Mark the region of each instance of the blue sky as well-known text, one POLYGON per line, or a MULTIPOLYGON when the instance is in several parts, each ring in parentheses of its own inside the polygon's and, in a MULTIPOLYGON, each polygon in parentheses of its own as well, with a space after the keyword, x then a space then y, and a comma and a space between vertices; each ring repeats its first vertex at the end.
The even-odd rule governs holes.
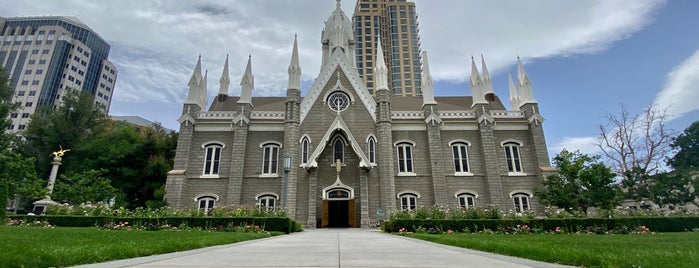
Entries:
MULTIPOLYGON (((506 102, 508 96, 507 73, 515 74, 516 56, 521 57, 533 86, 533 93, 546 120, 544 124, 550 152, 553 156, 563 148, 593 153, 592 139, 598 135, 597 125, 601 123, 606 112, 617 113, 620 104, 626 105, 631 113, 639 113, 652 102, 676 115, 668 125, 680 132, 699 117, 699 22, 699 1, 622 0, 574 1, 543 0, 529 1, 504 1, 416 0, 419 18, 422 49, 428 51, 432 76, 435 80, 435 94, 439 96, 471 95, 468 85, 471 55, 478 59, 483 54, 494 81, 494 91, 506 102)), ((68 15, 77 17, 96 31, 113 46, 109 58, 120 69, 110 112, 116 115, 136 115, 159 122, 170 129, 179 129, 177 122, 186 93, 188 80, 198 55, 202 54, 203 68, 209 70, 209 93, 211 98, 218 90, 218 81, 226 54, 230 54, 231 80, 230 95, 239 95, 239 85, 248 55, 252 54, 256 96, 283 96, 287 82, 287 71, 294 34, 298 34, 302 71, 302 87, 309 87, 320 68, 320 30, 336 4, 333 0, 291 0, 117 1, 66 0, 56 1, 24 0, 0 0, 0 16, 68 15)), ((351 16, 355 2, 346 0, 341 2, 344 12, 351 16)))

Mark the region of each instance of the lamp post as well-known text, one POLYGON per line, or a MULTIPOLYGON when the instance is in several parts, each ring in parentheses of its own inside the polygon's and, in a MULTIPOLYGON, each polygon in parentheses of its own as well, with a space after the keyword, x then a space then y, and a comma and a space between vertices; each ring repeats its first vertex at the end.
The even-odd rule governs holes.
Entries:
POLYGON ((291 158, 289 153, 285 153, 283 161, 283 168, 284 176, 283 180, 282 199, 282 207, 286 209, 287 203, 287 196, 288 176, 289 171, 290 173, 291 165, 291 158))

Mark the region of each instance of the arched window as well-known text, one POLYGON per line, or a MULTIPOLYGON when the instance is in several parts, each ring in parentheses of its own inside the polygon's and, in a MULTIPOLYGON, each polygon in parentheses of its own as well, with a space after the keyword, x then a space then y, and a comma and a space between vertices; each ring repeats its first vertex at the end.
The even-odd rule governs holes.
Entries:
POLYGON ((338 158, 342 164, 343 162, 344 164, 344 143, 342 139, 340 138, 336 138, 333 143, 333 162, 335 162, 338 158))
POLYGON ((375 155, 376 149, 376 139, 372 136, 371 135, 368 139, 367 144, 367 149, 369 160, 370 163, 375 164, 376 162, 376 153, 375 155))
POLYGON ((257 204, 260 208, 264 208, 267 210, 273 210, 275 209, 278 197, 274 195, 270 194, 266 194, 257 197, 257 204))
POLYGON ((456 175, 462 174, 466 174, 470 172, 469 165, 468 152, 467 150, 468 144, 461 142, 456 142, 451 144, 452 148, 453 156, 454 169, 456 175))
POLYGON ((396 145, 398 157, 398 174, 414 174, 412 152, 413 144, 406 142, 401 142, 396 145))
POLYGON ((399 198, 401 202, 401 209, 405 210, 409 210, 411 211, 417 208, 417 200, 419 197, 417 194, 413 193, 404 193, 399 195, 399 198))
POLYGON ((302 139, 301 146, 301 160, 302 164, 307 164, 310 154, 309 149, 310 151, 310 142, 307 136, 302 139))
POLYGON ((198 205, 198 210, 205 212, 207 215, 211 213, 211 211, 215 206, 215 205, 217 198, 213 196, 201 196, 196 199, 196 201, 198 205))
POLYGON ((469 193, 463 193, 459 195, 458 194, 457 198, 459 205, 460 208, 464 208, 466 209, 475 207, 475 198, 477 197, 473 194, 469 193))
POLYGON ((508 168, 508 172, 515 173, 522 173, 522 167, 520 157, 520 144, 515 142, 507 142, 503 144, 505 152, 506 159, 508 168))
POLYGON ((525 193, 516 193, 512 195, 514 207, 516 212, 521 212, 528 211, 530 202, 529 201, 529 195, 525 193))
POLYGON ((205 153, 205 160, 203 172, 203 175, 219 175, 220 162, 221 152, 223 148, 223 145, 218 143, 210 143, 204 145, 205 153))
POLYGON ((278 158, 280 145, 275 143, 267 143, 262 145, 263 151, 263 158, 262 175, 273 175, 277 174, 278 162, 278 158))

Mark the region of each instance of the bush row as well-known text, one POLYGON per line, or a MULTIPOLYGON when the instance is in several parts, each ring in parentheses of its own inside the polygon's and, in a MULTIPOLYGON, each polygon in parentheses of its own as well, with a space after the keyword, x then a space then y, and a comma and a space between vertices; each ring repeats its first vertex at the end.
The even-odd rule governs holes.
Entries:
POLYGON ((158 218, 124 217, 92 216, 66 216, 44 215, 31 216, 25 215, 11 216, 12 220, 21 220, 25 222, 42 221, 46 221, 53 226, 68 227, 84 227, 105 226, 121 222, 129 222, 134 225, 145 225, 149 224, 156 225, 162 225, 179 226, 183 225, 194 228, 210 229, 221 226, 240 225, 257 225, 262 227, 267 231, 276 231, 288 233, 301 231, 302 227, 299 223, 289 218, 283 217, 240 217, 218 218, 194 217, 162 217, 158 218))
POLYGON ((394 219, 384 222, 382 226, 383 231, 388 232, 398 232, 401 228, 405 231, 414 231, 418 228, 433 228, 443 230, 463 231, 476 232, 488 229, 494 230, 521 225, 527 225, 533 228, 540 228, 546 231, 553 231, 559 228, 564 228, 571 232, 584 232, 591 227, 603 227, 609 230, 619 228, 644 226, 655 232, 677 232, 688 231, 699 227, 699 217, 635 217, 631 218, 567 218, 545 219, 458 219, 454 220, 436 219, 394 219))

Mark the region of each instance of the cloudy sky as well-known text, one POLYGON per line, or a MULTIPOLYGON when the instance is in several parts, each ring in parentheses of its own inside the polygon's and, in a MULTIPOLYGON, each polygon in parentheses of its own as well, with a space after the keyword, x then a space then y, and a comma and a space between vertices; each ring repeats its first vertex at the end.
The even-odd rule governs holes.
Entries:
MULTIPOLYGON (((507 73, 515 73, 516 56, 521 56, 533 85, 533 93, 546 120, 545 131, 552 156, 564 148, 593 152, 591 143, 606 112, 617 112, 621 103, 634 113, 639 113, 650 104, 668 108, 673 117, 669 127, 681 131, 699 117, 699 35, 696 28, 699 23, 699 1, 620 0, 578 1, 543 0, 521 1, 494 0, 482 1, 440 0, 416 0, 419 18, 422 49, 429 52, 431 73, 436 81, 435 94, 439 96, 469 95, 470 56, 484 55, 494 82, 495 92, 503 99, 508 99, 507 73)), ((324 22, 335 8, 334 0, 212 0, 208 1, 142 0, 107 1, 97 0, 0 0, 0 16, 68 15, 78 17, 111 44, 110 60, 120 69, 110 112, 115 115, 136 115, 159 122, 171 129, 178 129, 177 119, 186 96, 187 84, 198 55, 202 54, 203 68, 209 70, 209 93, 211 98, 218 90, 218 82, 226 55, 230 54, 231 95, 239 95, 241 78, 248 55, 252 55, 256 96, 283 96, 287 82, 287 71, 294 34, 298 34, 304 94, 318 73, 320 65, 320 33, 324 22)), ((355 2, 344 0, 341 5, 346 14, 352 15, 355 2)))

